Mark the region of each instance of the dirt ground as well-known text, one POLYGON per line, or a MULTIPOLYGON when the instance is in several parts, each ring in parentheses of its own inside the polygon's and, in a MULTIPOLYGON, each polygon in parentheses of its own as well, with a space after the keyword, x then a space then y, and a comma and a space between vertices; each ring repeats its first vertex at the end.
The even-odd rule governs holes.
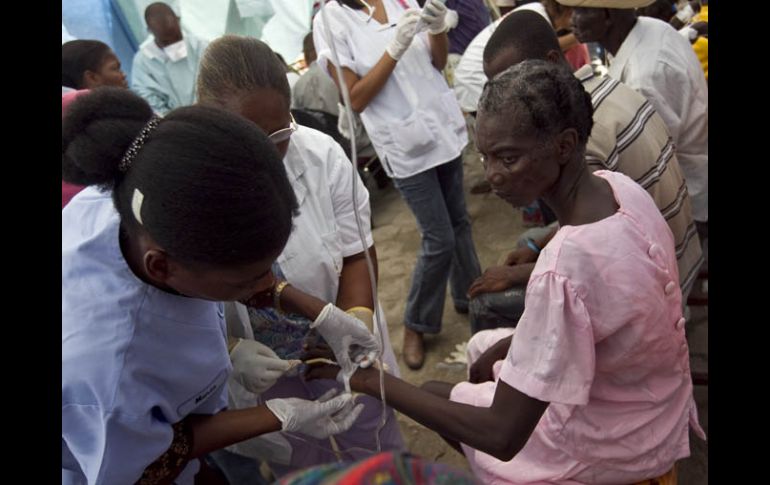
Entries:
MULTIPOLYGON (((425 365, 420 371, 411 371, 401 360, 403 332, 402 319, 412 271, 419 245, 419 235, 414 218, 392 185, 380 191, 368 183, 370 188, 375 240, 379 264, 379 299, 384 308, 393 347, 399 360, 402 378, 417 385, 429 380, 438 380, 456 383, 466 378, 466 367, 462 364, 444 362, 457 345, 470 339, 470 329, 467 315, 456 314, 448 294, 446 299, 442 333, 426 337, 427 348, 425 365)), ((469 189, 484 176, 477 154, 469 147, 464 158, 466 202, 472 222, 475 245, 483 269, 498 262, 515 244, 516 238, 525 230, 520 213, 490 193, 477 195, 469 193, 469 189)), ((399 415, 399 422, 410 451, 433 460, 467 468, 467 463, 463 456, 444 443, 439 436, 403 415, 399 415)), ((679 485, 702 485, 708 483, 707 468, 708 445, 691 435, 692 457, 678 462, 679 485)), ((691 350, 691 360, 695 369, 707 370, 707 308, 695 308, 687 329, 691 350)), ((694 390, 702 424, 708 434, 708 388, 700 387, 694 390)))

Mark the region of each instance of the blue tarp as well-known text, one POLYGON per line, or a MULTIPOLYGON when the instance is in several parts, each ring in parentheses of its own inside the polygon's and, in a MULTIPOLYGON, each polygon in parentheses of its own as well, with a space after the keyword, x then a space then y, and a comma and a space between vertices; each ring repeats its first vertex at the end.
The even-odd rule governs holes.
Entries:
POLYGON ((62 22, 71 35, 79 39, 92 39, 99 40, 111 46, 121 62, 123 71, 130 78, 133 57, 138 47, 138 43, 129 29, 121 11, 111 0, 62 0, 62 22))

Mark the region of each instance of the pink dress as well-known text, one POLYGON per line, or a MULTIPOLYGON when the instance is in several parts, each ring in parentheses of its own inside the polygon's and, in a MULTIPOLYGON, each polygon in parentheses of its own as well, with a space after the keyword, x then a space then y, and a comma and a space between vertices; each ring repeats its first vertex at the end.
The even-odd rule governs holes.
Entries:
MULTIPOLYGON (((526 484, 559 483, 624 484, 664 474, 679 459, 689 456, 689 426, 704 440, 693 397, 673 235, 648 193, 624 174, 603 171, 593 173, 609 182, 620 208, 614 215, 592 224, 562 227, 540 256, 527 287, 525 309, 512 340, 508 355, 494 367, 498 378, 527 395, 550 403, 526 445, 511 461, 503 462, 463 444, 463 449, 476 476, 485 484, 526 484)), ((464 381, 453 388, 451 400, 488 408, 493 400, 496 383, 471 384, 464 381)), ((500 330, 478 333, 470 343, 469 360, 511 331, 500 330)))

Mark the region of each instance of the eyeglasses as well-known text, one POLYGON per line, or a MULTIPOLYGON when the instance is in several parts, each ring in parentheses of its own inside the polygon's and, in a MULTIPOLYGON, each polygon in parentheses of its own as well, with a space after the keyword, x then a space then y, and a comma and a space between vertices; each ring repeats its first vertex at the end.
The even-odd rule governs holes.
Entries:
POLYGON ((268 137, 273 143, 277 145, 288 140, 291 136, 299 128, 291 113, 290 114, 290 122, 287 128, 280 129, 274 132, 269 134, 268 137))

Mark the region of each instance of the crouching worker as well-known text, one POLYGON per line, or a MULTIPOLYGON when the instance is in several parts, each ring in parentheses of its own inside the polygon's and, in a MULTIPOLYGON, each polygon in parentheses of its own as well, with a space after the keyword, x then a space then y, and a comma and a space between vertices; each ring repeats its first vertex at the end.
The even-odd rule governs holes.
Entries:
MULTIPOLYGON (((182 107, 159 120, 145 101, 125 89, 101 88, 74 100, 62 122, 62 179, 68 182, 87 186, 62 210, 62 484, 193 483, 201 455, 263 433, 281 430, 320 438, 348 430, 361 411, 349 394, 325 395, 314 401, 295 398, 272 399, 259 406, 240 410, 224 410, 227 400, 225 381, 232 369, 225 332, 223 301, 246 299, 272 285, 271 266, 288 240, 297 204, 280 157, 273 143, 254 125, 236 115, 208 107, 182 107)), ((362 332, 347 339, 357 352, 335 357, 360 361, 380 351, 373 337, 362 332)), ((326 323, 318 321, 322 334, 326 323)))

